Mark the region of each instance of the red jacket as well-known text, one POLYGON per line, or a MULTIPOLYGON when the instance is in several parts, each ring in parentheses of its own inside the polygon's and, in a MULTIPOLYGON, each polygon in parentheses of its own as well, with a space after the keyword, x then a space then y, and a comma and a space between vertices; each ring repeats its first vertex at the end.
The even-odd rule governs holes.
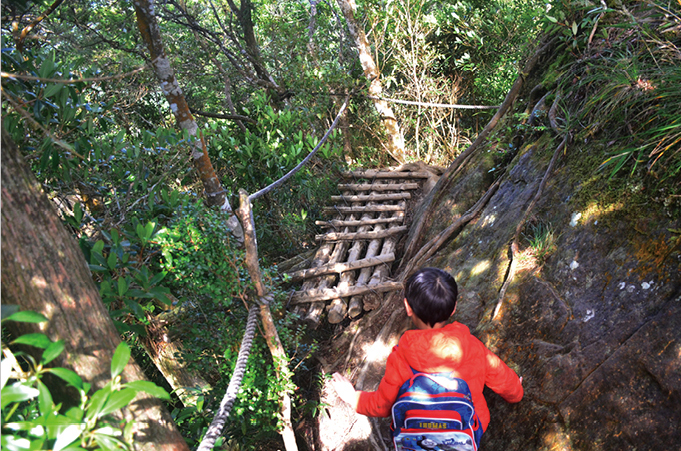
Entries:
POLYGON ((378 417, 391 417, 391 408, 403 383, 412 377, 411 367, 420 372, 453 372, 455 376, 466 381, 471 391, 474 405, 484 430, 486 430, 490 420, 490 414, 482 391, 486 385, 510 403, 519 402, 523 396, 523 389, 517 374, 511 369, 479 340, 470 334, 468 327, 458 322, 454 322, 439 329, 411 330, 405 332, 388 357, 384 376, 375 392, 360 392, 357 412, 364 415, 378 417))

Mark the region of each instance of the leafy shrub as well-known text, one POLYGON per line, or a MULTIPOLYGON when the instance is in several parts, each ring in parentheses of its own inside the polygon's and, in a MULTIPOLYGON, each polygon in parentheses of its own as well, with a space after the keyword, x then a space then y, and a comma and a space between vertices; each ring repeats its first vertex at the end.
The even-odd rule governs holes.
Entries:
MULTIPOLYGON (((36 362, 31 356, 22 352, 14 352, 2 345, 3 349, 1 392, 2 424, 2 448, 9 451, 22 450, 77 450, 81 449, 104 450, 128 450, 132 444, 132 422, 120 422, 111 418, 111 414, 130 404, 139 392, 144 392, 163 399, 169 399, 168 393, 151 382, 140 380, 122 384, 120 376, 130 357, 130 347, 124 342, 120 343, 113 355, 111 363, 111 380, 102 388, 90 395, 91 384, 85 382, 72 370, 56 367, 45 367, 64 351, 63 341, 53 342, 42 333, 33 333, 20 336, 13 341, 12 345, 29 345, 43 350, 40 360, 36 362), (61 414, 61 405, 55 405, 50 389, 41 380, 48 374, 54 375, 64 383, 76 389, 80 397, 78 404, 61 414), (23 360, 26 365, 20 365, 18 360, 23 360)), ((47 322, 45 317, 34 312, 22 311, 1 320, 36 323, 47 322)))

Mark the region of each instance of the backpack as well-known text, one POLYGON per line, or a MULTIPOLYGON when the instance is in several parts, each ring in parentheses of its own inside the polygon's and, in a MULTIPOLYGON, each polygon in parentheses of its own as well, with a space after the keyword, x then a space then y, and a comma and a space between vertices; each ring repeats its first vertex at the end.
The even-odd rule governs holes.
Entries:
POLYGON ((469 387, 465 381, 454 377, 449 373, 421 373, 412 369, 414 375, 402 385, 392 409, 392 420, 393 442, 397 451, 408 450, 438 450, 461 451, 477 451, 483 432, 478 416, 475 412, 469 387))

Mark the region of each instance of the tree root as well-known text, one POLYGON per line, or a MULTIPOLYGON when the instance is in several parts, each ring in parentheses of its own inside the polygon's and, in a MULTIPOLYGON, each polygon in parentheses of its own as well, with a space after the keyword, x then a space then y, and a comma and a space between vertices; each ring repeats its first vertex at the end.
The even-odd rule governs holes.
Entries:
POLYGON ((516 271, 518 258, 520 235, 530 214, 541 196, 546 183, 560 153, 566 146, 569 138, 569 133, 566 133, 562 141, 555 151, 535 195, 518 224, 515 233, 511 246, 511 262, 507 277, 503 284, 491 319, 493 321, 497 319, 505 294, 513 279, 516 271))
POLYGON ((476 217, 488 202, 498 188, 503 176, 495 181, 483 196, 479 199, 475 205, 471 208, 462 216, 423 246, 418 252, 400 272, 398 276, 398 281, 403 281, 411 272, 414 268, 422 265, 440 249, 444 243, 448 241, 451 237, 469 222, 476 217))

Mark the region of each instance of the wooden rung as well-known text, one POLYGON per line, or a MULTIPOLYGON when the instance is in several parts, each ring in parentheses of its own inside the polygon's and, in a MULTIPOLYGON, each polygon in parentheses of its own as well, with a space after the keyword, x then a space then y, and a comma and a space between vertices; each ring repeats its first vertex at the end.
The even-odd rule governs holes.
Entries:
POLYGON ((324 301, 333 299, 360 295, 371 292, 385 292, 401 290, 404 285, 400 282, 383 282, 378 284, 370 286, 365 285, 351 286, 344 289, 335 288, 313 289, 305 291, 298 291, 294 292, 291 298, 291 304, 297 304, 324 301))
POLYGON ((359 227, 367 225, 384 224, 388 223, 403 222, 404 220, 404 216, 397 216, 399 217, 379 218, 374 219, 354 220, 341 220, 319 221, 315 221, 315 224, 324 227, 331 227, 335 228, 348 227, 359 227))
POLYGON ((357 202, 384 201, 391 200, 411 199, 411 194, 407 192, 403 193, 379 194, 362 195, 340 196, 331 196, 331 200, 336 201, 357 202))
POLYGON ((328 274, 340 274, 344 272, 389 263, 395 260, 395 253, 388 253, 388 254, 375 257, 371 257, 354 261, 349 263, 336 263, 328 264, 314 268, 307 269, 293 272, 288 274, 291 277, 292 281, 297 281, 328 274))
POLYGON ((341 213, 353 213, 374 212, 397 211, 404 211, 406 207, 398 205, 375 205, 373 206, 362 206, 352 207, 342 206, 328 207, 324 207, 324 211, 334 212, 341 213))
POLYGON ((345 178, 351 178, 358 179, 356 178, 371 179, 418 179, 429 178, 432 174, 426 171, 420 172, 399 172, 385 171, 368 170, 364 171, 359 171, 343 172, 342 175, 345 178))
POLYGON ((415 190, 419 188, 419 184, 412 182, 410 183, 401 183, 379 184, 372 184, 368 183, 362 184, 338 184, 338 189, 341 191, 392 191, 415 190))
POLYGON ((379 231, 359 232, 337 233, 329 233, 315 236, 315 241, 337 241, 360 240, 370 240, 383 238, 405 232, 408 228, 405 226, 399 226, 379 231))

